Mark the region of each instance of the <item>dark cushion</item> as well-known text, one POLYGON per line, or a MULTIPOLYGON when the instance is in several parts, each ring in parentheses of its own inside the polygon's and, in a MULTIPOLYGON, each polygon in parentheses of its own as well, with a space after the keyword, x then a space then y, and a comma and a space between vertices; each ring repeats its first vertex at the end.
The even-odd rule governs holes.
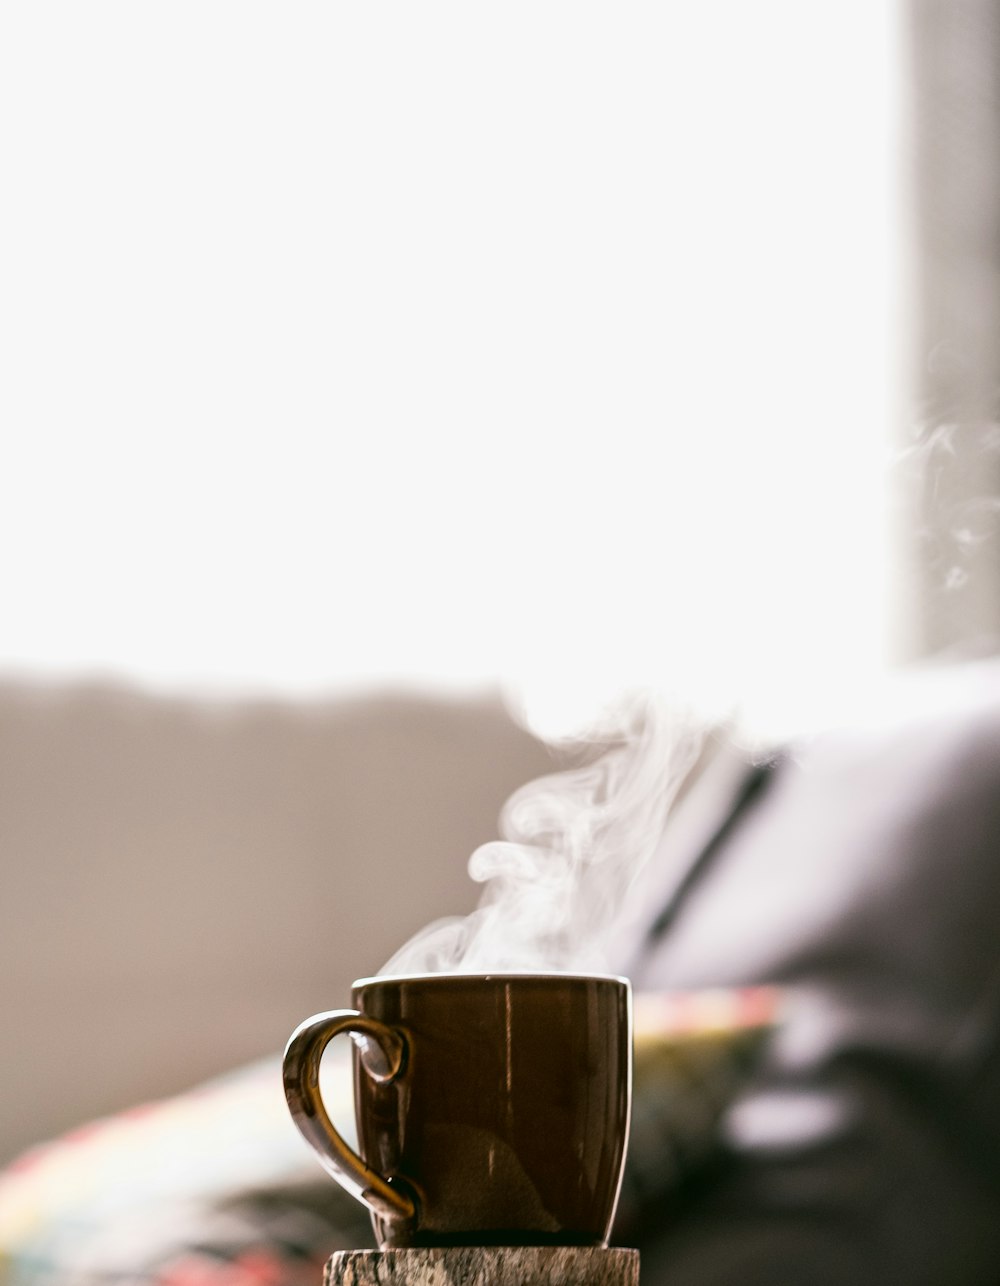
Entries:
MULTIPOLYGON (((913 1286, 960 1286, 1000 1279, 1000 670, 992 665, 973 668, 940 703, 923 699, 862 726, 818 736, 786 755, 701 864, 705 835, 685 852, 667 842, 651 873, 647 925, 633 925, 620 962, 639 987, 679 989, 776 983, 784 995, 781 1025, 745 1089, 725 1113, 715 1161, 679 1202, 668 1194, 648 1202, 633 1230, 643 1252, 644 1282, 688 1286, 716 1283, 904 1283, 913 1286), (669 916, 662 915, 673 888, 684 894, 669 916)), ((724 794, 738 800, 741 780, 729 765, 724 794)))

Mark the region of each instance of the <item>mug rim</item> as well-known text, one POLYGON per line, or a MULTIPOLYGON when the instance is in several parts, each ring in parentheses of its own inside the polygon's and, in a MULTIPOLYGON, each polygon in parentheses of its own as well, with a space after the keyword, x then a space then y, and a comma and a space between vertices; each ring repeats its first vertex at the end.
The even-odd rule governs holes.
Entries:
POLYGON ((453 982, 457 980, 499 981, 536 979, 545 981, 617 983, 631 989, 630 979, 622 975, 599 973, 583 973, 548 970, 535 971, 527 970, 496 970, 492 971, 447 971, 376 975, 360 978, 352 982, 352 989, 383 983, 420 982, 453 982))

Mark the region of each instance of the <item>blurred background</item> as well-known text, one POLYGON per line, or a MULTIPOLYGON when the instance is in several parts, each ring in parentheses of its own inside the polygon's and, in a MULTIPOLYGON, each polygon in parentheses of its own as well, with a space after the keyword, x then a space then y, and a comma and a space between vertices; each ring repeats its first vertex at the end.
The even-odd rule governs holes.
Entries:
POLYGON ((916 0, 673 4, 331 5, 62 3, 36 0, 0 11, 0 339, 0 848, 2 1160, 52 1130, 275 1050, 306 1013, 343 1003, 350 977, 378 968, 397 943, 432 916, 472 905, 463 865, 511 788, 551 763, 537 739, 575 726, 610 691, 637 682, 666 687, 713 717, 735 708, 757 726, 782 731, 841 707, 880 674, 912 659, 993 652, 1000 623, 1000 150, 1000 18, 989 0, 916 0))

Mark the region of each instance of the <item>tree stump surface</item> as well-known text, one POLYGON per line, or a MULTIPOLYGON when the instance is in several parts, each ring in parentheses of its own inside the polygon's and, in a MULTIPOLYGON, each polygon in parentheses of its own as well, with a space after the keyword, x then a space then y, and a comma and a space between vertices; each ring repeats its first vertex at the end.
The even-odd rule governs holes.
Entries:
POLYGON ((639 1256, 636 1250, 595 1247, 491 1247, 404 1248, 381 1251, 344 1251, 333 1254, 326 1266, 323 1286, 639 1286, 639 1256))

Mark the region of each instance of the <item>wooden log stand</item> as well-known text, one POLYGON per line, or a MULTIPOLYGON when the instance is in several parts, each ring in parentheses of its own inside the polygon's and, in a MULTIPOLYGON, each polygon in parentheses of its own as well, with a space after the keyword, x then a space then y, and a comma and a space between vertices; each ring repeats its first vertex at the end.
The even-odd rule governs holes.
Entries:
POLYGON ((594 1247, 516 1247, 497 1246, 448 1248, 345 1251, 334 1254, 326 1264, 324 1286, 638 1286, 639 1256, 636 1250, 594 1247))

